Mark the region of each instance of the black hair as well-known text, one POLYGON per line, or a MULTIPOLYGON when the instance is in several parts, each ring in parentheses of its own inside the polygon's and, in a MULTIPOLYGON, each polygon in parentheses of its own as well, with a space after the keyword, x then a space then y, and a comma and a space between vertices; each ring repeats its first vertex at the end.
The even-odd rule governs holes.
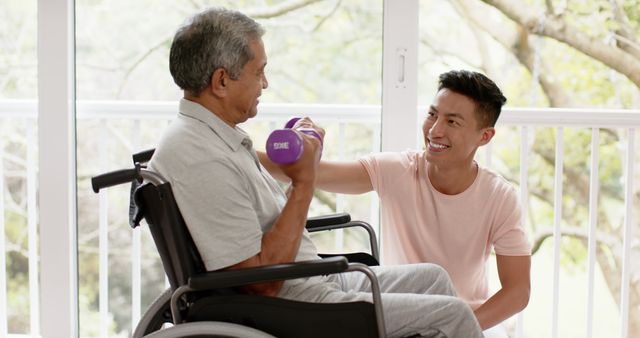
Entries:
POLYGON ((497 85, 490 79, 481 73, 465 70, 454 70, 441 74, 439 77, 438 90, 447 89, 467 97, 474 101, 477 105, 476 112, 478 119, 480 128, 495 126, 501 112, 502 106, 506 103, 507 99, 497 85))

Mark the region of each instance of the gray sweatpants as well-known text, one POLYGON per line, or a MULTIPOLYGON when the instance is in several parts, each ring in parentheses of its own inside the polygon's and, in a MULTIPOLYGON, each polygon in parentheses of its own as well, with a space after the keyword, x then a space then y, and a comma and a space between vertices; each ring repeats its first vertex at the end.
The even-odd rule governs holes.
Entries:
MULTIPOLYGON (((371 267, 377 276, 380 287, 387 337, 405 337, 415 335, 426 337, 473 338, 482 338, 481 330, 470 307, 463 301, 455 296, 455 292, 449 277, 445 270, 436 264, 418 264, 371 267)), ((361 272, 350 272, 322 277, 315 277, 293 285, 285 285, 279 296, 300 301, 334 303, 339 302, 362 301, 372 302, 370 280, 361 272)))

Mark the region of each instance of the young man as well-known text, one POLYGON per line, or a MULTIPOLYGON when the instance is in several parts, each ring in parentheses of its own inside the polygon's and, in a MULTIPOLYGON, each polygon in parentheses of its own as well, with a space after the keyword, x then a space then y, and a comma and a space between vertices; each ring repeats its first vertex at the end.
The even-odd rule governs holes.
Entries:
MULTIPOLYGON (((451 71, 441 75, 438 91, 422 126, 426 150, 373 154, 351 162, 320 162, 316 186, 321 189, 339 193, 358 194, 375 190, 381 201, 382 258, 385 264, 400 264, 426 262, 439 264, 450 274, 458 295, 472 307, 482 328, 490 328, 522 310, 528 304, 530 285, 530 246, 522 227, 522 215, 516 191, 506 180, 474 161, 475 150, 491 141, 495 133, 494 127, 506 99, 494 82, 480 73, 465 71, 451 71), (492 247, 495 251, 499 276, 502 288, 493 295, 489 295, 486 266, 492 247)), ((277 178, 287 180, 263 157, 263 161, 277 178)))
MULTIPOLYGON (((257 114, 258 99, 268 84, 265 74, 267 60, 262 39, 264 30, 257 22, 238 12, 221 9, 209 9, 191 18, 175 35, 170 52, 170 70, 175 82, 184 92, 178 116, 164 133, 148 167, 166 177, 172 185, 175 198, 207 270, 235 269, 319 258, 305 228, 306 217, 315 185, 321 145, 319 140, 303 133, 304 153, 295 164, 278 166, 278 171, 291 182, 287 197, 259 161, 250 138, 238 125, 257 114)), ((450 280, 442 268, 432 264, 416 264, 374 269, 381 287, 386 329, 388 337, 422 336, 481 337, 480 328, 469 306, 456 297, 450 280)), ((247 286, 244 292, 314 302, 371 301, 370 287, 364 274, 348 273, 247 286)), ((308 124, 308 119, 294 125, 294 131, 308 124)), ((325 131, 315 128, 322 136, 325 131)))

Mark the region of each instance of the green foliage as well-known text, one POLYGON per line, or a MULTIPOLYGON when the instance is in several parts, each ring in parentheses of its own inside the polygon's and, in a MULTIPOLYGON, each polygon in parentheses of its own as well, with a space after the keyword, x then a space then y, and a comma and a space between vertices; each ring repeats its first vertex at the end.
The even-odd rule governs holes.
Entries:
POLYGON ((640 30, 640 1, 636 0, 625 0, 622 5, 624 11, 628 17, 631 27, 636 31, 640 30))
MULTIPOLYGON (((6 313, 9 332, 16 333, 30 333, 30 298, 28 274, 22 273, 8 277, 7 290, 7 302, 8 308, 6 313)), ((9 257, 16 256, 15 254, 10 254, 9 257)))
POLYGON ((380 1, 349 1, 342 4, 329 16, 334 5, 330 2, 319 3, 300 10, 286 14, 276 20, 258 20, 265 25, 267 32, 264 37, 269 59, 267 74, 271 87, 264 92, 265 101, 274 102, 306 102, 372 104, 379 104, 381 92, 379 79, 381 75, 381 64, 382 6, 380 1))
POLYGON ((3 0, 0 9, 0 98, 35 98, 37 89, 37 50, 36 1, 3 0))
POLYGON ((564 237, 562 240, 561 246, 563 249, 560 262, 564 270, 569 274, 575 275, 580 273, 584 273, 586 265, 581 263, 586 260, 588 253, 586 249, 585 242, 574 238, 564 237))
POLYGON ((607 30, 612 28, 613 22, 609 21, 611 17, 611 5, 606 1, 597 1, 582 0, 578 1, 567 1, 567 9, 564 13, 567 18, 567 22, 578 27, 580 31, 585 33, 590 36, 597 39, 605 38, 607 30))
POLYGON ((590 58, 565 45, 545 37, 543 44, 545 59, 554 61, 549 63, 553 73, 552 78, 561 84, 563 89, 569 94, 576 105, 580 106, 605 108, 628 107, 626 103, 630 92, 634 87, 629 80, 614 73, 605 65, 599 62, 595 62, 590 58))

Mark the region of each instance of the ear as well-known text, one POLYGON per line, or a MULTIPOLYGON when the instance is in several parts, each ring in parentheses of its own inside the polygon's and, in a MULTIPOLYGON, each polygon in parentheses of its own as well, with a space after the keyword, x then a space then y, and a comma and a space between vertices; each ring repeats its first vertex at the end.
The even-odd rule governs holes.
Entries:
POLYGON ((488 128, 484 128, 482 132, 481 137, 479 144, 479 146, 481 146, 485 145, 490 142, 493 137, 495 134, 495 128, 491 127, 486 127, 488 128))
POLYGON ((229 77, 227 72, 222 68, 218 68, 211 74, 211 91, 213 95, 219 97, 223 97, 227 95, 227 88, 226 86, 229 82, 229 77))

